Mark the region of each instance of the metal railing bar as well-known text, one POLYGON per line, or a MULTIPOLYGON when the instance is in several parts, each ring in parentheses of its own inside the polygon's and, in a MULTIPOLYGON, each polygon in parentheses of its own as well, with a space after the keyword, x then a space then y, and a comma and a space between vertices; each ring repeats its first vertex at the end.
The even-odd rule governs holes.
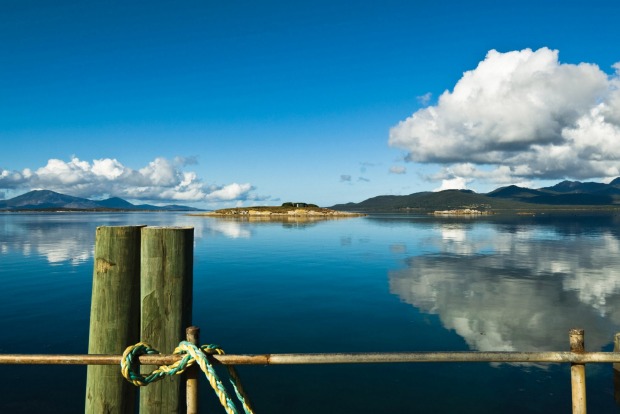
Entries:
MULTIPOLYGON (((376 363, 471 362, 520 363, 620 363, 620 352, 588 352, 580 353, 568 352, 486 352, 466 351, 464 352, 422 352, 400 353, 321 353, 299 354, 242 354, 210 355, 213 360, 225 365, 283 365, 306 364, 343 364, 376 363)), ((120 364, 121 355, 53 354, 5 354, 0 356, 0 365, 22 364, 35 365, 111 365, 120 364)), ((165 354, 143 355, 139 357, 140 363, 144 365, 160 365, 171 364, 181 359, 181 355, 165 354)))

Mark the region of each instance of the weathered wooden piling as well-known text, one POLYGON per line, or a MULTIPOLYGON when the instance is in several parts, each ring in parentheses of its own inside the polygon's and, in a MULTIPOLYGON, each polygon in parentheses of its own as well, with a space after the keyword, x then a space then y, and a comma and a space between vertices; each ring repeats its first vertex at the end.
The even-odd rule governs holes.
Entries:
MULTIPOLYGON (((88 354, 119 354, 129 345, 140 341, 140 242, 141 226, 119 226, 115 227, 104 226, 96 228, 92 296, 88 354)), ((117 413, 132 412, 135 406, 135 387, 120 376, 118 367, 89 365, 87 371, 87 379, 85 413, 117 413)))
MULTIPOLYGON (((585 364, 581 363, 571 363, 571 376, 572 398, 572 414, 586 414, 586 387, 585 364)), ((569 332, 570 351, 576 353, 585 353, 584 334, 584 329, 571 329, 569 332)))
MULTIPOLYGON (((141 234, 141 339, 164 353, 171 352, 185 336, 185 328, 191 325, 193 273, 193 228, 189 227, 144 227, 141 234)), ((140 389, 140 412, 144 414, 181 412, 184 402, 185 391, 181 386, 181 378, 175 375, 140 389)), ((144 367, 143 372, 150 372, 152 367, 144 367)))

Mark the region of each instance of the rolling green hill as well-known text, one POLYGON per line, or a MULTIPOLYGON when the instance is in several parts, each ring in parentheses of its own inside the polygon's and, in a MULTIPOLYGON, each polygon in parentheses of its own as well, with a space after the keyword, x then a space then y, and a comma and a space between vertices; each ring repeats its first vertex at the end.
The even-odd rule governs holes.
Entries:
POLYGON ((532 206, 525 203, 498 198, 494 198, 468 190, 448 190, 439 192, 423 192, 402 196, 387 195, 374 197, 358 203, 338 204, 330 208, 337 210, 360 211, 425 211, 458 209, 469 208, 481 210, 496 210, 522 208, 525 209, 532 206))
POLYGON ((338 210, 369 212, 425 212, 438 210, 473 209, 484 211, 530 211, 543 210, 578 209, 595 210, 620 208, 620 178, 608 184, 600 183, 584 183, 564 181, 552 187, 534 189, 519 187, 515 185, 499 188, 486 194, 479 194, 469 190, 448 190, 436 192, 422 192, 399 196, 393 195, 384 195, 370 198, 359 203, 338 204, 330 208, 338 210))

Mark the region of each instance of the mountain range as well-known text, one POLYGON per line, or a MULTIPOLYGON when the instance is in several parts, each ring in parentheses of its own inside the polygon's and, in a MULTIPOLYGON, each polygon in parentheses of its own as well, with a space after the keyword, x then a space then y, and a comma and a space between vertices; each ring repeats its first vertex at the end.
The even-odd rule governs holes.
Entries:
POLYGON ((191 207, 178 205, 155 206, 147 204, 135 205, 121 198, 115 197, 109 198, 105 200, 91 200, 84 198, 75 197, 48 190, 34 190, 16 197, 5 200, 0 200, 0 211, 49 210, 76 210, 126 211, 197 211, 201 209, 191 207))
MULTIPOLYGON (((335 210, 368 212, 375 211, 447 210, 452 209, 473 208, 483 210, 532 210, 565 207, 587 207, 591 208, 620 207, 620 176, 607 184, 594 182, 563 181, 553 186, 534 189, 512 185, 498 188, 488 193, 477 193, 471 190, 447 190, 436 192, 420 192, 407 195, 384 195, 370 198, 358 203, 338 204, 330 207, 335 210)), ((147 204, 135 205, 121 198, 114 197, 103 200, 94 200, 66 195, 48 190, 35 190, 13 198, 0 201, 0 211, 73 210, 106 211, 199 211, 200 209, 179 205, 156 206, 147 204)))
POLYGON ((359 211, 398 211, 421 210, 443 210, 473 208, 483 210, 527 210, 582 206, 592 208, 615 206, 620 208, 620 176, 608 184, 593 182, 563 181, 553 186, 533 189, 512 185, 499 188, 485 194, 480 194, 470 190, 448 190, 436 192, 422 192, 399 196, 395 195, 386 195, 370 198, 359 203, 338 204, 331 207, 336 210, 359 211))

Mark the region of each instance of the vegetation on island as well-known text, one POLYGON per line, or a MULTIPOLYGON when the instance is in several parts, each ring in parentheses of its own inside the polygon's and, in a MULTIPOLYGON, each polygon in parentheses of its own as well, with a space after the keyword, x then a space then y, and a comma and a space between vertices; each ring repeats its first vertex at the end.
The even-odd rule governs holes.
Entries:
POLYGON ((312 208, 314 207, 318 208, 318 205, 314 204, 310 204, 301 202, 286 202, 281 205, 283 207, 301 207, 305 208, 308 207, 312 208))

